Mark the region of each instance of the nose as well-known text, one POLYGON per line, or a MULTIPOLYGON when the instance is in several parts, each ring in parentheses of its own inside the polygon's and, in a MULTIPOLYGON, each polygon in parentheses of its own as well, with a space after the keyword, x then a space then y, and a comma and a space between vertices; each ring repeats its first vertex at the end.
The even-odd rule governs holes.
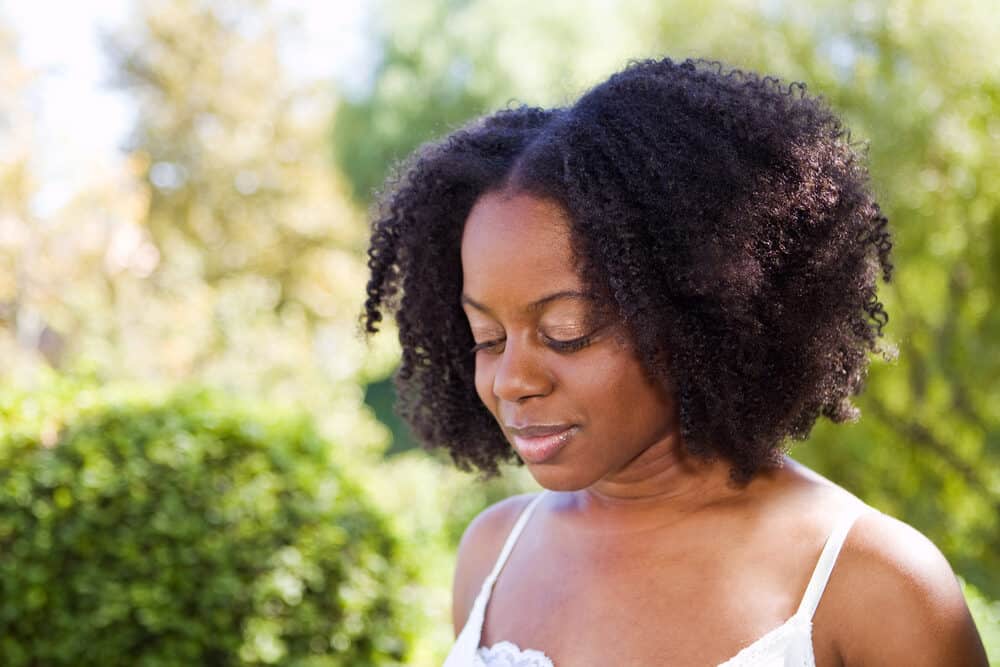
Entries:
POLYGON ((542 361, 540 352, 524 342, 515 342, 508 339, 497 363, 493 380, 493 393, 500 400, 511 402, 518 402, 531 397, 548 395, 552 389, 552 377, 542 361))

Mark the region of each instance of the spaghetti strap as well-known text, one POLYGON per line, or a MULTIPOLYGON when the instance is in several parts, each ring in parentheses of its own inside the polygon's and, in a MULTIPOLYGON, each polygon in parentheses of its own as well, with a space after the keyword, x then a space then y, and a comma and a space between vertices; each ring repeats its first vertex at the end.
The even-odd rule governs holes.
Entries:
POLYGON ((844 542, 848 533, 855 521, 867 508, 863 504, 853 507, 840 517, 834 526, 826 542, 802 599, 799 607, 795 615, 811 620, 817 608, 844 542))
POLYGON ((524 508, 507 538, 492 570, 483 583, 463 628, 457 639, 452 651, 443 667, 464 667, 468 664, 462 656, 474 655, 479 645, 487 606, 495 583, 513 548, 534 510, 547 492, 543 490, 524 508))
POLYGON ((536 507, 545 495, 546 491, 542 491, 523 509, 517 521, 513 527, 501 551, 493 568, 488 577, 484 580, 482 588, 491 590, 520 535, 536 507))

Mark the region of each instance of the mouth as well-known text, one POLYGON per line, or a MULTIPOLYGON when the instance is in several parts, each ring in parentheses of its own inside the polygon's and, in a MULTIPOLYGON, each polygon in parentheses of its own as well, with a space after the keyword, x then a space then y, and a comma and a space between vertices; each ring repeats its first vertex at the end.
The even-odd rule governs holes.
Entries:
POLYGON ((570 424, 560 424, 558 425, 532 425, 519 427, 507 426, 507 431, 512 437, 515 450, 526 463, 535 464, 545 463, 555 457, 568 443, 579 430, 578 426, 570 424))

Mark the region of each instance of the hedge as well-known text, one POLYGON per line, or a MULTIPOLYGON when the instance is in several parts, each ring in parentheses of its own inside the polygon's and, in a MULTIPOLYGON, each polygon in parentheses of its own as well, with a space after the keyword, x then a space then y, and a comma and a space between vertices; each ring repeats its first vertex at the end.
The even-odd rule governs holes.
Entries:
POLYGON ((0 664, 7 666, 64 666, 285 665, 325 667, 402 664, 413 640, 406 599, 413 568, 401 561, 399 538, 330 455, 330 444, 321 439, 303 417, 266 417, 267 410, 237 402, 202 388, 151 399, 98 390, 64 391, 60 395, 0 392, 0 664))

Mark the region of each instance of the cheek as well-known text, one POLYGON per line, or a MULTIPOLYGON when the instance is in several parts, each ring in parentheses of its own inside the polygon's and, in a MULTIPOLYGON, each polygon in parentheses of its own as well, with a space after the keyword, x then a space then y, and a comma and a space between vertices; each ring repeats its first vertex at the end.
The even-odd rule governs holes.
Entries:
POLYGON ((628 386, 626 375, 628 371, 618 350, 605 351, 601 350, 601 354, 590 356, 585 363, 570 365, 560 370, 560 376, 566 379, 565 384, 572 386, 575 394, 595 407, 616 403, 623 398, 619 393, 628 386))
POLYGON ((670 412, 670 400, 666 393, 650 381, 639 362, 629 350, 618 348, 589 364, 585 372, 579 373, 577 385, 581 397, 600 420, 602 427, 621 434, 647 430, 650 426, 649 422, 658 422, 665 419, 670 412))
POLYGON ((627 375, 623 378, 616 396, 619 408, 627 410, 629 421, 622 426, 636 438, 642 441, 654 440, 664 437, 671 428, 674 420, 674 404, 671 396, 667 390, 650 379, 642 369, 637 366, 630 369, 627 375))

